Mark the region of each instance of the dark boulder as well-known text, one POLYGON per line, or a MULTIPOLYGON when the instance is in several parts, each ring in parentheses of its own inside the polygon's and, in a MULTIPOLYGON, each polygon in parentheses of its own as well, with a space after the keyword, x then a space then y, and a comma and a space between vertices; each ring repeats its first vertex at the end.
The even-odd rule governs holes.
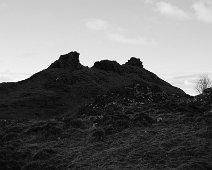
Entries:
POLYGON ((102 70, 106 71, 110 71, 118 73, 121 73, 122 72, 122 68, 120 64, 115 61, 106 60, 102 60, 102 61, 95 62, 93 68, 101 69, 102 70))
POLYGON ((84 67, 80 64, 79 59, 79 55, 81 55, 77 52, 76 51, 63 55, 61 55, 60 58, 53 63, 51 64, 49 68, 64 68, 72 70, 76 70, 81 69, 84 67))
POLYGON ((127 60, 129 61, 124 64, 127 65, 134 66, 138 67, 143 68, 143 64, 140 60, 139 58, 131 57, 130 60, 127 60))

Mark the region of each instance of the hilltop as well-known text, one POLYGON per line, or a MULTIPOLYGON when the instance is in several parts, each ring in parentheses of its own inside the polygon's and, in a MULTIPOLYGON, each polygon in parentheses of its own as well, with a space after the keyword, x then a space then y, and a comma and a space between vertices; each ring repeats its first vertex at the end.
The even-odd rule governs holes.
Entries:
POLYGON ((164 92, 164 93, 177 94, 186 94, 180 89, 172 86, 144 68, 142 63, 140 60, 133 57, 123 65, 121 65, 115 61, 104 60, 96 62, 92 68, 86 67, 80 64, 78 52, 71 52, 65 55, 61 55, 59 59, 51 64, 48 68, 37 73, 25 80, 15 83, 0 83, 0 118, 11 118, 15 119, 30 118, 38 118, 43 119, 68 114, 70 115, 75 114, 78 109, 90 102, 97 96, 103 94, 112 89, 119 88, 132 84, 144 84, 150 88, 154 88, 164 92))

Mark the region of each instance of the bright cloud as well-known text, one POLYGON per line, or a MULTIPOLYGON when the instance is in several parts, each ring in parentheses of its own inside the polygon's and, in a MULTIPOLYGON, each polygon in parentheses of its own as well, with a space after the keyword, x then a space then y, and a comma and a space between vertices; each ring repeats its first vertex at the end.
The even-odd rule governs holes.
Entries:
POLYGON ((113 41, 126 44, 137 45, 153 45, 157 43, 153 40, 148 40, 142 37, 126 37, 125 35, 117 33, 112 33, 108 35, 108 38, 113 41))
POLYGON ((192 6, 195 12, 196 17, 201 21, 205 22, 210 23, 212 22, 212 2, 205 2, 199 1, 195 3, 194 2, 193 6, 192 6))
POLYGON ((87 21, 86 22, 86 27, 92 30, 100 31, 105 30, 107 30, 110 26, 108 22, 104 20, 100 19, 91 19, 87 21))
POLYGON ((86 24, 85 22, 86 27, 92 30, 99 31, 103 31, 103 33, 104 37, 112 41, 124 44, 139 45, 153 45, 157 43, 153 40, 148 40, 145 38, 139 36, 135 37, 129 37, 127 36, 122 32, 126 31, 126 30, 120 27, 110 23, 110 22, 100 19, 89 19, 91 20, 87 20, 86 24))
POLYGON ((161 2, 156 3, 156 10, 162 14, 163 15, 170 17, 181 19, 188 19, 190 18, 188 14, 183 10, 178 7, 166 2, 161 1, 161 2))

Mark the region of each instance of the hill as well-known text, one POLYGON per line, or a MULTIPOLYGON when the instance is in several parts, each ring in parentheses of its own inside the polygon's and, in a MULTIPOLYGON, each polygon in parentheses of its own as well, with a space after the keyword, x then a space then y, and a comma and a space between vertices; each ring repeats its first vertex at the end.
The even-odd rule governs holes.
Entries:
POLYGON ((114 61, 105 60, 97 62, 90 68, 83 66, 79 63, 79 55, 76 51, 62 56, 48 68, 34 75, 28 79, 17 83, 1 83, 1 97, 0 141, 0 169, 7 170, 54 170, 101 169, 105 170, 142 169, 203 170, 212 170, 212 89, 206 89, 203 94, 193 97, 187 95, 181 90, 165 82, 152 73, 143 68, 143 63, 138 59, 132 58, 122 66, 114 61))
POLYGON ((71 115, 77 112, 80 107, 85 105, 93 100, 97 96, 103 94, 112 89, 123 87, 127 85, 139 83, 144 84, 150 88, 154 88, 165 93, 181 94, 185 94, 181 89, 174 87, 161 79, 154 74, 143 68, 142 62, 140 60, 133 57, 125 64, 121 65, 115 61, 104 60, 95 63, 93 67, 89 68, 81 65, 79 61, 79 53, 75 52, 70 52, 69 54, 61 55, 59 59, 53 63, 46 69, 35 74, 26 80, 15 83, 4 83, 0 84, 0 118, 11 118, 15 119, 30 118, 38 118, 43 119, 67 114, 71 115))

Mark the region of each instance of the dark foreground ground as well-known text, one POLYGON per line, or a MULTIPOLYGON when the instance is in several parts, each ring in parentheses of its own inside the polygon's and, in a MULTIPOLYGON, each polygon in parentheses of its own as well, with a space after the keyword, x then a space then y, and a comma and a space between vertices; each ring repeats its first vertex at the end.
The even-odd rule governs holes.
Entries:
POLYGON ((104 95, 98 96, 94 102, 81 109, 75 116, 69 117, 62 117, 45 120, 0 120, 0 169, 5 170, 15 169, 34 170, 56 170, 77 169, 81 170, 86 169, 105 169, 109 170, 118 169, 170 169, 207 170, 212 169, 212 114, 211 97, 208 93, 194 98, 187 96, 170 95, 160 92, 152 92, 147 89, 142 89, 137 84, 114 91, 111 91, 104 95))

